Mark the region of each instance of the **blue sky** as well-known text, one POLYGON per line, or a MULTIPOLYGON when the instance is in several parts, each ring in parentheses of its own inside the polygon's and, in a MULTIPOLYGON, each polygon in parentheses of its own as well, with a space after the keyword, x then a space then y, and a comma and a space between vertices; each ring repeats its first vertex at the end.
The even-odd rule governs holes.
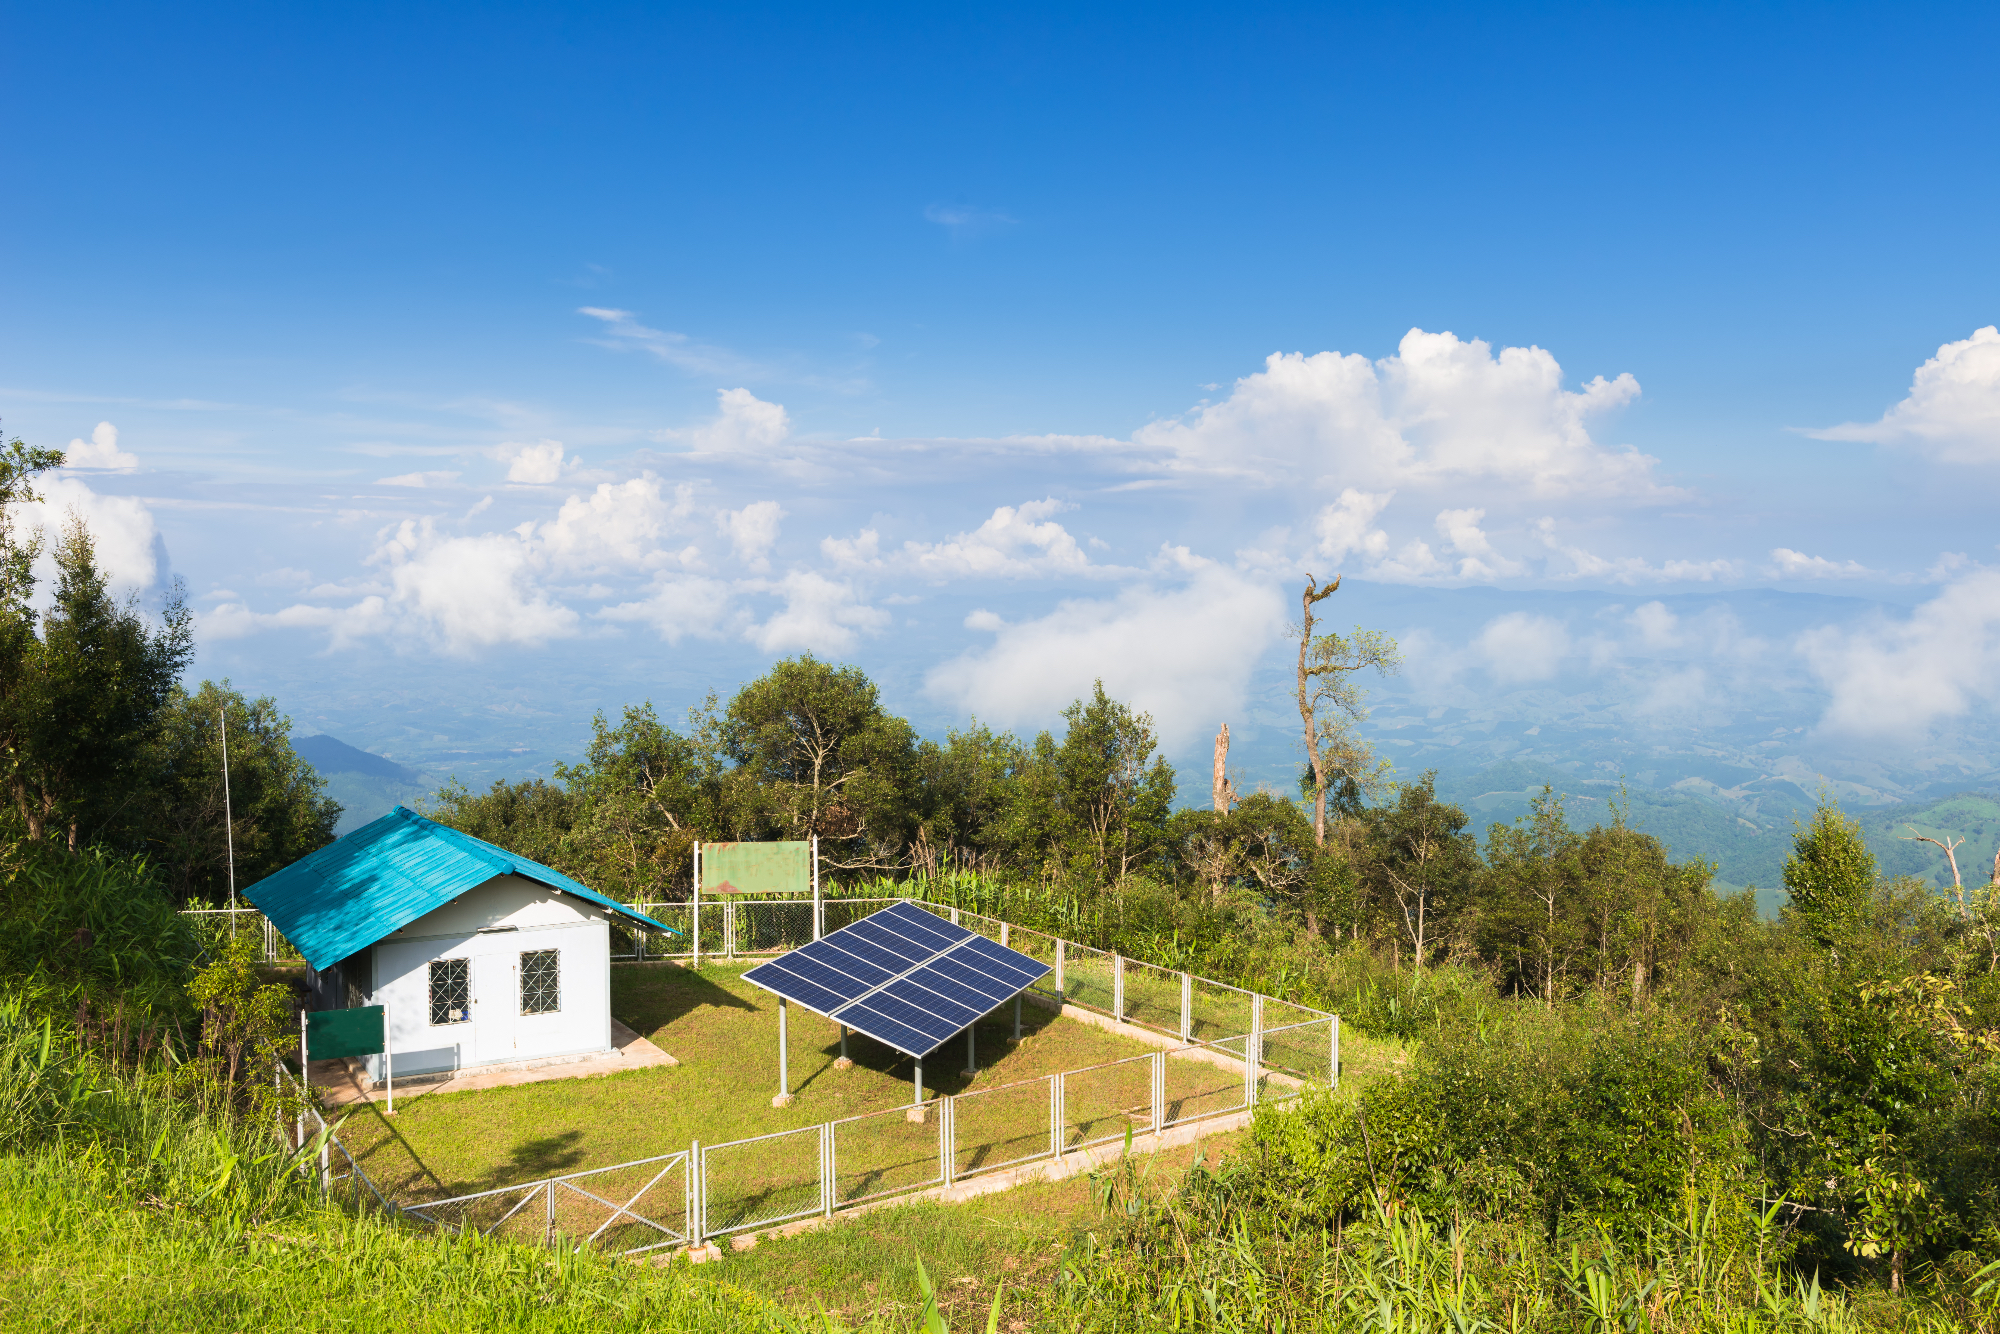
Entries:
POLYGON ((673 711, 801 649, 862 662, 929 731, 969 715, 1038 728, 1094 676, 1153 710, 1174 753, 1191 759, 1226 717, 1254 774, 1283 775, 1283 628, 1303 570, 1349 576, 1351 615, 1401 635, 1411 667, 1382 697, 1416 718, 1622 729, 1690 754, 1720 729, 1781 731, 1756 762, 1830 775, 1871 800, 1987 777, 2000 602, 1991 502, 2000 456, 1999 298, 1991 7, 1109 8, 986 11, 500 7, 8 7, 0 63, 11 97, 0 148, 0 418, 35 444, 83 442, 34 523, 83 512, 125 585, 150 597, 179 575, 202 613, 202 670, 278 694, 302 722, 432 769, 531 770, 574 750, 591 709, 651 696, 673 711))

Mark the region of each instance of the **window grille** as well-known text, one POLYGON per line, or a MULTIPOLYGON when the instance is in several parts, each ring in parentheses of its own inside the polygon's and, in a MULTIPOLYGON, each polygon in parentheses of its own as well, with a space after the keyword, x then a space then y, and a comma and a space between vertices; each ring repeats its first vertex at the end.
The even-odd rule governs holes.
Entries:
POLYGON ((521 1014, 526 1015, 553 1013, 560 1010, 559 950, 524 951, 520 957, 521 1014))
POLYGON ((469 959, 455 958, 432 961, 429 965, 429 991, 430 1021, 432 1025, 445 1025, 469 1021, 469 959))

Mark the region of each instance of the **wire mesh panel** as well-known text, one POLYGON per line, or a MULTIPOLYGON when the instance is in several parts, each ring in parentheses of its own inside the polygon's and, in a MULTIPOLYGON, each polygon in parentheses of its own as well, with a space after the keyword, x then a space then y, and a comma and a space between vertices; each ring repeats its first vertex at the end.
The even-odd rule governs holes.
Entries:
POLYGON ((1306 1006, 1268 996, 1264 1000, 1264 1026, 1267 1031, 1304 1023, 1329 1020, 1331 1016, 1326 1012, 1306 1006))
POLYGON ((685 1242, 689 1235, 687 1212, 687 1153, 680 1153, 566 1176, 551 1183, 553 1191, 552 1211, 556 1235, 594 1244, 617 1253, 642 1251, 685 1242))
POLYGON ((1165 1127, 1241 1111, 1247 1106, 1244 1078, 1240 1063, 1241 1051, 1246 1039, 1236 1038, 1234 1059, 1230 1059, 1229 1039, 1218 1047, 1191 1048, 1169 1054, 1166 1073, 1166 1098, 1161 1122, 1165 1127))
POLYGON ((1299 1079, 1328 1084, 1332 1083, 1332 1019, 1321 1019, 1274 1029, 1266 1029, 1262 1036, 1262 1064, 1266 1069, 1279 1071, 1299 1079))
POLYGON ((834 1122, 832 1130, 834 1204, 836 1208, 944 1183, 940 1138, 943 1118, 936 1103, 931 1103, 924 1121, 910 1122, 907 1108, 895 1108, 834 1122))
POLYGON ((539 1182, 442 1200, 403 1206, 403 1216, 462 1233, 492 1236, 519 1242, 536 1243, 551 1239, 548 1217, 548 1181, 539 1182))
POLYGON ((1109 953, 1070 943, 1065 948, 1063 995, 1066 1002, 1109 1014, 1113 1012, 1115 995, 1114 960, 1109 953))
POLYGON ((1124 1017, 1126 1021, 1179 1037, 1180 1029, 1182 989, 1180 973, 1127 958, 1124 967, 1124 1017))
POLYGON ((1051 1132, 1055 1076, 1039 1079, 961 1094, 954 1099, 953 1128, 954 1178, 960 1178, 1052 1155, 1057 1146, 1051 1132))
POLYGON ((1153 1103, 1153 1056, 1148 1054, 1064 1074, 1065 1150, 1122 1139, 1129 1127, 1135 1133, 1151 1131, 1153 1103))
POLYGON ((610 927, 611 957, 618 960, 655 959, 670 959, 688 956, 692 950, 693 910, 688 902, 657 904, 639 903, 632 905, 635 910, 683 933, 678 935, 640 927, 623 918, 614 918, 610 927))
MULTIPOLYGON (((1056 962, 1056 937, 1026 928, 1012 927, 1009 932, 1008 946, 1053 970, 1056 962)), ((1052 970, 1028 989, 1044 996, 1056 996, 1056 980, 1052 970)))
POLYGON ((821 1127, 815 1126, 701 1148, 702 1233, 713 1236, 821 1212, 821 1127))
POLYGON ((812 943, 813 938, 813 903, 808 897, 781 900, 740 900, 735 903, 734 953, 741 955, 778 954, 812 943))
POLYGON ((1196 977, 1191 983, 1191 1041, 1212 1043, 1248 1034, 1252 1025, 1252 994, 1242 990, 1196 977))

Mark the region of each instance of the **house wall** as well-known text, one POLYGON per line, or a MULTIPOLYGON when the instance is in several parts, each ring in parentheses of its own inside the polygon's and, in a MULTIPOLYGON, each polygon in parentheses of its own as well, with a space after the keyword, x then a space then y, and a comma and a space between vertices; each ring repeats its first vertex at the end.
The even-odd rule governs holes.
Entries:
MULTIPOLYGON (((378 942, 373 948, 371 1003, 387 1005, 395 1074, 411 1076, 489 1064, 610 1050, 608 915, 602 909, 519 877, 505 876, 491 880, 378 942), (521 1014, 520 967, 523 952, 556 949, 560 964, 560 1009, 551 1014, 521 1014), (470 985, 469 1017, 459 1022, 431 1023, 430 963, 447 959, 467 959, 470 985)), ((368 1057, 369 1072, 377 1081, 384 1077, 382 1057, 368 1057)))

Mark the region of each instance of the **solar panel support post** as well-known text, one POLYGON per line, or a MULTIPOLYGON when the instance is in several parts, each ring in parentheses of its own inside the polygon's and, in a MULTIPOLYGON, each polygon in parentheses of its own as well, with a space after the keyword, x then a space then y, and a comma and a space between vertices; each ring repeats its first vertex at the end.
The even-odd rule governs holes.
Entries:
POLYGON ((924 1100, 923 1089, 923 1060, 920 1056, 914 1059, 914 1094, 913 1107, 922 1108, 924 1100))
POLYGON ((967 1042, 967 1064, 962 1073, 968 1076, 973 1076, 977 1074, 976 1052, 976 1024, 968 1026, 966 1030, 967 1042))
POLYGON ((773 1107, 788 1106, 792 1100, 788 1082, 788 1002, 782 995, 778 1001, 778 1056, 779 1094, 773 1100, 773 1107))
POLYGON ((1018 1043, 1021 1039, 1022 1011, 1023 998, 1021 994, 1017 993, 1014 999, 1014 1015, 1013 1040, 1018 1043))

